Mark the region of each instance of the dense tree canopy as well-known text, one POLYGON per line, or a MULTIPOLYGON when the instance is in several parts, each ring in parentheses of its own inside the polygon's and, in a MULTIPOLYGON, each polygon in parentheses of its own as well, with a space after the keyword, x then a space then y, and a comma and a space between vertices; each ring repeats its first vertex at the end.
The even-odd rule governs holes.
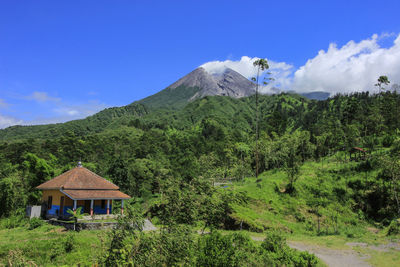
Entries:
MULTIPOLYGON (((33 189, 39 184, 72 167, 80 160, 99 174, 110 179, 128 193, 145 201, 154 197, 161 197, 166 184, 177 186, 183 200, 200 178, 209 183, 226 180, 240 180, 255 173, 256 164, 254 156, 255 144, 255 96, 239 99, 217 96, 208 96, 173 109, 149 107, 139 104, 105 110, 87 119, 58 125, 13 127, 0 131, 0 197, 4 203, 0 215, 7 215, 26 204, 37 204, 41 194, 33 189)), ((400 97, 396 92, 384 91, 379 94, 372 95, 367 92, 336 96, 322 101, 309 100, 296 94, 263 95, 259 97, 260 116, 259 127, 259 173, 273 169, 285 170, 287 177, 287 192, 295 190, 300 165, 309 160, 318 161, 338 151, 349 151, 354 147, 362 147, 377 157, 386 157, 399 160, 398 143, 400 124, 400 97)), ((353 188, 355 201, 367 215, 379 220, 396 216, 398 212, 398 170, 389 170, 375 162, 383 161, 371 158, 368 167, 383 171, 372 180, 360 185, 349 181, 348 186, 353 188), (376 202, 370 200, 374 198, 381 199, 376 202), (370 190, 362 191, 367 185, 370 190)), ((153 212, 166 212, 162 207, 167 198, 154 205, 153 212)), ((186 210, 186 221, 201 216, 192 214, 192 210, 186 210)), ((189 203, 202 203, 203 199, 185 199, 189 203)))

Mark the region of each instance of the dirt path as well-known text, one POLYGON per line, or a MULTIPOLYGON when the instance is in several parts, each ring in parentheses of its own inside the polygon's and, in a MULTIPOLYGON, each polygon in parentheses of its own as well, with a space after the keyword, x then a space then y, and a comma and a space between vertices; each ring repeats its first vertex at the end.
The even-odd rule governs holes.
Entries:
POLYGON ((306 251, 312 253, 319 258, 329 266, 332 267, 347 267, 347 266, 357 267, 372 266, 365 261, 370 256, 361 254, 352 250, 340 250, 330 249, 313 245, 307 245, 303 243, 299 242, 289 241, 288 244, 290 247, 301 251, 306 251))
POLYGON ((350 242, 346 243, 347 246, 352 247, 361 247, 370 249, 382 252, 388 252, 392 250, 395 250, 400 251, 400 241, 396 241, 396 242, 393 241, 385 244, 373 245, 368 245, 367 243, 359 242, 350 242))
MULTIPOLYGON (((367 255, 363 255, 350 249, 348 250, 338 250, 326 248, 315 245, 307 245, 301 242, 293 241, 288 241, 287 243, 289 247, 302 251, 306 251, 312 253, 320 259, 329 266, 332 267, 370 267, 371 265, 364 261, 370 257, 367 255)), ((252 236, 251 238, 256 241, 263 241, 263 237, 258 237, 252 236)))

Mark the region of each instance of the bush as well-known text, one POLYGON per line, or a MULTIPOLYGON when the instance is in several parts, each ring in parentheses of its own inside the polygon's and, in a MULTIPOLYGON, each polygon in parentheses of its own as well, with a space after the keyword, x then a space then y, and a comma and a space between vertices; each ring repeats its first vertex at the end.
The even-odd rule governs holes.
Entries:
POLYGON ((75 235, 71 234, 70 234, 65 238, 64 243, 64 249, 66 253, 68 253, 72 251, 74 249, 75 245, 75 235))
POLYGON ((362 227, 358 226, 356 226, 346 225, 346 227, 344 231, 345 235, 349 238, 358 238, 364 235, 365 231, 362 227))
POLYGON ((189 227, 181 225, 177 225, 164 230, 159 233, 150 232, 145 234, 142 232, 135 232, 125 237, 121 244, 111 243, 109 251, 101 261, 103 261, 102 265, 109 266, 193 266, 193 254, 196 250, 194 248, 195 244, 193 235, 189 227))
POLYGON ((286 239, 281 235, 275 232, 269 232, 261 245, 264 250, 271 252, 275 252, 275 253, 282 250, 286 244, 286 239))
POLYGON ((223 236, 219 232, 215 231, 199 239, 198 248, 197 266, 238 266, 237 262, 235 258, 235 248, 232 243, 230 236, 223 236))
POLYGON ((386 147, 390 147, 393 143, 395 139, 395 137, 391 135, 387 134, 383 137, 382 144, 382 146, 386 147))
POLYGON ((263 258, 263 262, 273 266, 302 266, 306 267, 311 266, 316 266, 318 263, 318 259, 314 255, 307 252, 300 252, 293 249, 287 246, 285 237, 280 234, 276 232, 269 232, 266 237, 261 246, 261 253, 263 258))
POLYGON ((64 255, 64 250, 62 242, 58 242, 61 240, 59 239, 55 239, 53 242, 53 243, 50 250, 49 257, 50 261, 53 262, 55 261, 57 257, 64 255))
POLYGON ((31 230, 35 229, 43 225, 44 223, 44 221, 38 218, 32 218, 31 220, 30 218, 28 229, 31 230))
POLYGON ((400 223, 399 219, 397 220, 392 220, 390 224, 387 229, 387 235, 395 235, 400 234, 400 223))
POLYGON ((25 216, 17 215, 12 215, 9 217, 1 220, 0 227, 0 228, 4 229, 11 229, 25 226, 27 223, 28 222, 26 217, 25 216))

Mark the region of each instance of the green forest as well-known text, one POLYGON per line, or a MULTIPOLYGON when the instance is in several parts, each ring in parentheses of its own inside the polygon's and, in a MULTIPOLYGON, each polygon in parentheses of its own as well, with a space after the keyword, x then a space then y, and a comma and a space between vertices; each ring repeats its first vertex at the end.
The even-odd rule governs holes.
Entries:
MULTIPOLYGON (((221 96, 209 96, 187 103, 183 103, 185 88, 179 88, 165 100, 163 95, 133 103, 127 106, 107 109, 85 119, 59 124, 31 126, 14 126, 0 131, 0 259, 5 264, 71 265, 188 266, 314 266, 323 264, 314 255, 288 248, 285 239, 342 238, 346 240, 365 240, 398 237, 400 231, 400 94, 387 90, 374 95, 366 92, 334 96, 325 100, 311 100, 296 94, 259 95, 259 131, 256 139, 256 95, 238 99, 221 96), (36 186, 76 166, 79 160, 87 168, 118 185, 123 192, 132 196, 125 217, 120 217, 117 229, 106 232, 57 233, 57 228, 37 221, 29 222, 24 216, 26 206, 40 204, 41 193, 36 186), (144 218, 149 218, 160 230, 153 233, 144 233, 136 230, 144 218), (38 237, 46 234, 48 241, 35 241, 35 248, 15 243, 9 235, 16 240, 38 237), (380 235, 374 235, 367 229, 375 229, 380 235), (259 243, 252 235, 263 237, 259 243), (172 105, 174 99, 180 104, 172 105)), ((399 254, 393 253, 385 258, 392 257, 394 262, 400 262, 399 254)), ((192 93, 197 88, 189 88, 192 93)))

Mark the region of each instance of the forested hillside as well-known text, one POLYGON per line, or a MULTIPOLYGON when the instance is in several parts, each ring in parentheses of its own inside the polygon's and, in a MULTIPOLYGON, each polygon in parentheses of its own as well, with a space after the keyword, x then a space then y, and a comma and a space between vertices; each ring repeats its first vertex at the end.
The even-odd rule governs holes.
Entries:
MULTIPOLYGON (((68 168, 81 160, 100 174, 110 178, 128 193, 138 197, 149 196, 158 192, 160 181, 168 179, 190 181, 197 177, 238 180, 254 175, 255 123, 254 96, 240 99, 218 96, 210 96, 194 101, 179 109, 150 109, 143 105, 135 104, 120 108, 108 109, 86 119, 62 124, 25 127, 12 127, 1 131, 2 141, 0 148, 1 162, 1 192, 5 192, 11 188, 28 193, 16 194, 22 197, 39 193, 30 191, 35 186, 68 168)), ((348 152, 354 147, 361 147, 369 152, 369 158, 364 162, 365 168, 373 168, 372 163, 375 155, 389 153, 391 147, 395 146, 400 126, 400 96, 396 93, 387 92, 377 95, 363 93, 348 95, 339 95, 324 101, 309 100, 298 95, 286 94, 260 97, 260 157, 259 172, 275 169, 293 168, 307 161, 317 161, 338 151, 348 152)), ((12 195, 2 193, 3 203, 10 203, 2 207, 1 214, 8 214, 18 207, 24 207, 28 200, 35 202, 39 197, 27 198, 12 204, 15 200, 12 195)), ((391 216, 395 216, 397 206, 387 191, 388 197, 383 203, 391 216)))
POLYGON ((6 141, 20 139, 37 138, 41 139, 58 137, 62 135, 67 131, 71 131, 75 134, 81 136, 101 132, 108 128, 112 124, 114 120, 124 116, 140 117, 148 113, 148 109, 144 106, 136 103, 131 104, 126 106, 106 109, 84 119, 71 121, 64 123, 51 124, 47 125, 23 126, 12 126, 0 131, 0 141, 6 141))
MULTIPOLYGON (((259 97, 260 119, 258 179, 254 178, 255 172, 255 96, 236 99, 222 96, 208 96, 174 108, 162 107, 148 107, 144 104, 133 104, 125 107, 108 109, 83 120, 53 125, 13 127, 0 131, 0 217, 17 218, 27 204, 39 204, 41 198, 36 186, 73 167, 80 159, 84 166, 116 183, 122 191, 134 197, 131 201, 143 209, 142 214, 163 225, 199 225, 213 229, 246 229, 257 232, 274 229, 287 233, 324 234, 344 234, 351 237, 358 236, 368 223, 378 227, 389 227, 388 233, 399 233, 399 228, 395 220, 400 214, 399 189, 400 181, 400 96, 396 92, 385 92, 378 94, 360 93, 348 95, 338 95, 323 101, 310 100, 295 94, 263 95, 259 97), (234 182, 224 189, 212 185, 221 182, 234 182)), ((171 238, 181 238, 182 232, 176 232, 171 238)))

